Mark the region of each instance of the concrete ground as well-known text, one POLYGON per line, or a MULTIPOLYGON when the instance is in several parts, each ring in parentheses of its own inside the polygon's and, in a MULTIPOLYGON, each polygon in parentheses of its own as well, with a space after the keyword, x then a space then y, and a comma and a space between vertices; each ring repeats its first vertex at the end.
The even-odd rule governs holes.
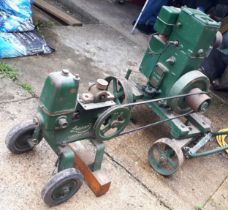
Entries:
MULTIPOLYGON (((35 95, 34 97, 12 81, 0 75, 0 117, 1 121, 0 132, 2 139, 0 143, 0 193, 0 209, 20 210, 25 209, 43 210, 48 208, 41 199, 40 191, 52 174, 56 157, 44 140, 32 152, 18 156, 10 154, 4 143, 5 136, 12 126, 26 119, 30 119, 34 116, 38 102, 38 98, 44 81, 48 73, 66 68, 70 69, 74 73, 79 73, 81 78, 80 91, 86 90, 88 82, 99 77, 103 78, 108 75, 123 76, 129 67, 136 71, 140 62, 148 42, 149 38, 137 32, 134 36, 129 34, 130 24, 137 12, 137 7, 128 11, 126 6, 122 7, 108 0, 67 0, 80 11, 80 16, 87 23, 82 27, 67 27, 55 22, 54 26, 42 29, 42 33, 49 44, 56 49, 56 53, 46 56, 37 56, 11 59, 7 59, 3 61, 18 70, 20 81, 26 82, 32 85, 35 95)), ((106 143, 106 155, 102 166, 112 181, 111 188, 107 194, 99 198, 95 197, 85 183, 78 193, 67 202, 51 209, 70 209, 159 209, 186 210, 191 209, 228 210, 228 156, 224 153, 202 158, 186 161, 182 168, 170 178, 165 178, 155 173, 147 163, 147 153, 150 146, 155 140, 168 135, 164 125, 114 139, 106 143)), ((227 105, 218 98, 213 98, 213 104, 207 115, 212 121, 214 130, 228 127, 228 112, 227 105)), ((135 109, 135 117, 137 124, 131 124, 130 127, 136 127, 158 119, 145 108, 135 109)), ((50 18, 35 12, 35 19, 50 20, 50 18)), ((139 80, 143 80, 137 71, 132 78, 139 80)), ((211 142, 208 148, 217 146, 215 142, 211 142)))

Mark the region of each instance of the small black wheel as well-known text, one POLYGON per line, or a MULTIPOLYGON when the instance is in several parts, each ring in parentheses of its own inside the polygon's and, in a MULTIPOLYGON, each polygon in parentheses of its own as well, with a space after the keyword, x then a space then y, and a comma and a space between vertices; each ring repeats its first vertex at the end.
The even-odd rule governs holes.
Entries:
POLYGON ((5 141, 7 147, 11 152, 15 154, 19 154, 27 152, 33 149, 35 145, 28 142, 32 140, 32 139, 34 131, 36 127, 36 126, 33 121, 26 121, 28 122, 23 122, 17 125, 10 130, 7 135, 5 141))
POLYGON ((80 188, 83 182, 83 177, 81 173, 77 169, 73 168, 68 168, 58 173, 51 178, 43 189, 41 193, 42 198, 45 203, 49 206, 54 206, 62 203, 66 201, 72 197, 80 188))

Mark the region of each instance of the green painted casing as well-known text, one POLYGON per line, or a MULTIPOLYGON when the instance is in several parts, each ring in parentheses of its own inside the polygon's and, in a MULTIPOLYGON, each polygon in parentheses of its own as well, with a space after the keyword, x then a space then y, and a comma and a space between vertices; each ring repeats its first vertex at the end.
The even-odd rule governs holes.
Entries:
POLYGON ((84 110, 83 109, 79 104, 76 109, 79 114, 80 112, 80 116, 78 120, 78 118, 74 118, 74 113, 67 115, 68 122, 68 126, 66 128, 60 129, 56 128, 50 129, 43 129, 43 135, 46 140, 53 149, 53 150, 58 151, 60 145, 67 145, 68 142, 72 142, 85 139, 94 139, 94 132, 93 127, 99 114, 103 111, 103 109, 87 110, 88 111, 84 110))
POLYGON ((44 84, 40 98, 37 114, 38 118, 41 123, 43 129, 47 130, 51 130, 57 128, 58 126, 59 119, 64 119, 68 122, 71 121, 71 117, 75 110, 76 106, 77 95, 79 86, 79 79, 70 73, 64 75, 63 72, 54 72, 49 74, 44 84))
MULTIPOLYGON (((188 8, 182 8, 177 18, 177 12, 173 12, 176 19, 176 24, 173 24, 171 32, 168 37, 160 36, 156 34, 152 36, 147 50, 140 66, 140 70, 148 79, 149 84, 160 92, 156 97, 161 97, 170 96, 169 92, 175 82, 184 74, 190 71, 198 69, 202 61, 206 56, 211 45, 220 26, 220 23, 217 23, 201 11, 188 8)), ((172 10, 167 10, 167 7, 163 7, 159 15, 157 26, 158 30, 162 31, 160 20, 161 19, 167 16, 166 21, 172 18, 172 10)))
POLYGON ((159 33, 163 35, 169 36, 172 31, 173 26, 175 25, 179 14, 181 10, 178 8, 170 6, 164 6, 160 12, 156 22, 154 26, 154 29, 159 33))
MULTIPOLYGON (((39 126, 39 133, 48 143, 53 150, 59 155, 63 153, 64 144, 65 146, 70 142, 86 139, 94 139, 94 130, 93 128, 99 114, 104 111, 108 107, 101 107, 97 108, 94 105, 94 109, 89 110, 85 110, 80 104, 77 100, 78 97, 79 79, 70 73, 66 74, 62 72, 54 72, 49 75, 46 80, 43 88, 36 116, 38 120, 39 126), (63 127, 60 125, 60 121, 64 121, 63 127)), ((67 161, 69 164, 68 158, 63 158, 61 168, 64 168, 67 161)), ((62 157, 66 154, 64 149, 64 154, 62 157)), ((65 155, 67 157, 70 155, 65 155)))
POLYGON ((204 52, 208 52, 207 51, 210 45, 213 41, 215 37, 216 32, 218 31, 220 27, 220 23, 215 21, 205 14, 199 10, 197 10, 189 8, 183 8, 183 9, 179 16, 177 20, 177 25, 173 31, 172 35, 170 36, 170 40, 179 40, 182 46, 182 50, 187 51, 189 51, 192 55, 192 53, 197 55, 197 53, 199 49, 203 49, 204 52))
POLYGON ((78 79, 73 75, 69 72, 68 73, 58 72, 54 72, 50 74, 49 74, 45 82, 40 98, 40 106, 50 114, 55 114, 61 112, 67 112, 74 111, 76 103, 77 96, 79 85, 79 79, 78 79))

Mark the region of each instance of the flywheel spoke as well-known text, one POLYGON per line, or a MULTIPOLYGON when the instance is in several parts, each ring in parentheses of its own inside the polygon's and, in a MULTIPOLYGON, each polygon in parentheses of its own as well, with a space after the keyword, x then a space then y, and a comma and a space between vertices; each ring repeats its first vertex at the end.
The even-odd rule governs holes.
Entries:
POLYGON ((169 165, 173 168, 172 169, 176 168, 176 163, 169 157, 167 157, 167 161, 168 165, 169 165))
POLYGON ((111 129, 111 125, 109 123, 106 127, 101 130, 101 133, 104 135, 107 131, 111 129))
POLYGON ((116 98, 118 92, 117 87, 117 80, 115 79, 113 79, 113 93, 116 98))
POLYGON ((162 148, 161 144, 157 144, 156 147, 156 148, 159 152, 161 157, 162 155, 165 156, 166 156, 166 154, 164 150, 162 148))
POLYGON ((95 124, 95 134, 97 139, 106 140, 108 140, 120 134, 125 128, 128 124, 130 120, 130 113, 129 109, 125 108, 113 107, 111 107, 102 114, 97 120, 95 124))

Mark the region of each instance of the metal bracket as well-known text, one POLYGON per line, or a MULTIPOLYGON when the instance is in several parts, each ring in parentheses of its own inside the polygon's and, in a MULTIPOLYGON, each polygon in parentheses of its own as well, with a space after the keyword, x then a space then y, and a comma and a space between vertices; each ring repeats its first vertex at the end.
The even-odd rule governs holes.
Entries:
POLYGON ((68 147, 64 147, 61 152, 59 156, 58 163, 58 172, 68 168, 73 168, 74 166, 74 159, 75 155, 73 150, 72 149, 68 147))
POLYGON ((41 142, 42 136, 42 132, 40 126, 37 126, 34 131, 33 136, 31 141, 28 141, 28 142, 32 147, 38 144, 39 144, 40 140, 41 142))
POLYGON ((190 148, 186 154, 189 158, 193 157, 199 149, 200 149, 211 139, 212 135, 213 134, 209 133, 205 135, 194 147, 190 148))
POLYGON ((103 159, 105 148, 105 146, 103 142, 100 142, 95 140, 91 140, 91 141, 96 148, 96 152, 94 162, 89 166, 92 171, 96 171, 101 169, 101 167, 103 159))

